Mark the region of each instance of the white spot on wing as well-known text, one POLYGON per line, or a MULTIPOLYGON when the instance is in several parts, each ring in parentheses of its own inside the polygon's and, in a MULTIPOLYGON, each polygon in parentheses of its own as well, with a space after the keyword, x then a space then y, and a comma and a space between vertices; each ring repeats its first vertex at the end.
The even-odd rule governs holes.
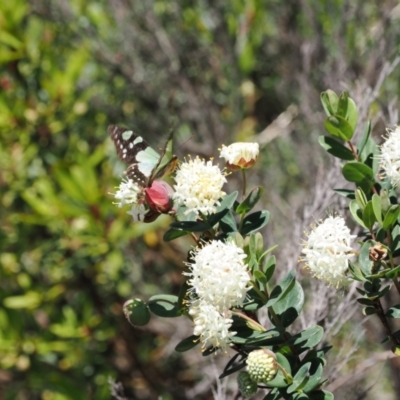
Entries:
POLYGON ((139 136, 133 141, 133 145, 134 143, 135 145, 139 143, 143 142, 143 138, 139 136))
POLYGON ((132 149, 134 145, 135 144, 131 143, 129 145, 130 149, 132 149))
POLYGON ((124 140, 128 140, 132 137, 133 133, 133 131, 129 130, 125 131, 122 134, 122 139, 124 140))

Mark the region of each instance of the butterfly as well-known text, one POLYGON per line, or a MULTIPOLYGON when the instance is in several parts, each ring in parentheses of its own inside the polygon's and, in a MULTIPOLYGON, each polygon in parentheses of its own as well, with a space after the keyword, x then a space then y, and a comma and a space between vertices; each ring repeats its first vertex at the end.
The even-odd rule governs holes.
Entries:
POLYGON ((154 180, 163 176, 173 171, 178 163, 177 156, 172 154, 172 131, 161 151, 161 155, 156 151, 140 136, 135 134, 132 130, 113 125, 108 126, 108 132, 115 145, 119 158, 129 165, 125 172, 127 177, 143 187, 150 187, 154 180))

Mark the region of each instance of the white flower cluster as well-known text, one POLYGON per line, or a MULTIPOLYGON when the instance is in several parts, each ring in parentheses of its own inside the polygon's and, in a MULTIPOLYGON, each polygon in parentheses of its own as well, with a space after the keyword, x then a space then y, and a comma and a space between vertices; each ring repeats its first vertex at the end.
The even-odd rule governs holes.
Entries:
POLYGON ((113 196, 118 200, 115 204, 120 208, 127 204, 131 204, 131 210, 126 214, 132 215, 134 222, 143 221, 147 212, 148 211, 144 205, 140 203, 140 196, 143 195, 143 189, 137 183, 130 179, 123 179, 117 191, 113 196))
POLYGON ((242 307, 247 292, 250 288, 249 284, 250 278, 247 264, 243 263, 246 256, 242 249, 230 242, 213 241, 193 253, 193 263, 187 263, 191 271, 184 274, 190 277, 188 282, 196 297, 190 306, 189 312, 192 316, 195 324, 194 334, 200 337, 203 350, 209 344, 224 350, 229 346, 230 339, 236 333, 228 331, 232 324, 232 316, 231 307, 242 307))
POLYGON ((345 274, 349 266, 349 261, 353 256, 353 251, 350 245, 352 239, 356 236, 350 234, 350 229, 346 226, 343 218, 338 216, 336 217, 330 216, 314 228, 308 235, 308 240, 304 243, 304 248, 302 252, 306 255, 302 261, 306 261, 306 266, 314 276, 337 288, 348 285, 349 281, 345 274))
POLYGON ((137 183, 130 179, 123 179, 117 191, 114 196, 119 201, 116 203, 120 208, 127 204, 131 204, 138 203, 138 198, 142 190, 142 189, 137 183))
POLYGON ((399 186, 400 182, 400 145, 399 147, 400 139, 400 127, 397 127, 393 130, 389 130, 387 135, 386 140, 381 147, 381 152, 379 158, 381 167, 391 183, 394 187, 399 186))
POLYGON ((229 166, 233 167, 244 168, 248 168, 253 165, 257 158, 259 154, 259 147, 258 143, 237 142, 227 146, 223 145, 220 153, 220 157, 225 159, 229 166))
POLYGON ((221 314, 216 307, 204 301, 201 301, 196 304, 193 304, 188 313, 193 317, 195 327, 194 328, 194 335, 199 336, 204 348, 208 344, 215 347, 226 348, 230 341, 230 337, 234 336, 236 332, 230 332, 229 330, 233 322, 231 318, 231 312, 226 311, 221 314))
POLYGON ((220 204, 219 199, 226 194, 221 190, 226 180, 225 176, 221 171, 218 166, 212 165, 212 162, 203 160, 197 157, 181 164, 175 176, 176 185, 174 187, 175 191, 173 198, 178 205, 183 205, 187 207, 186 215, 191 212, 200 213, 205 215, 215 213, 216 207, 220 204))

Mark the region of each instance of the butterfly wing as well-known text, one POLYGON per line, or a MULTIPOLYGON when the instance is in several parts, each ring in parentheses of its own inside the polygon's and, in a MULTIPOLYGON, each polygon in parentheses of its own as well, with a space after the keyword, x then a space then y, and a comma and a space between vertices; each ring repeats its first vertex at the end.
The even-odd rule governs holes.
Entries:
POLYGON ((148 186, 155 179, 154 172, 163 157, 154 150, 149 145, 141 136, 137 135, 131 130, 117 126, 111 125, 108 129, 109 134, 115 145, 119 157, 122 161, 126 162, 129 166, 126 172, 127 177, 133 180, 143 186, 148 186))
POLYGON ((177 156, 173 155, 172 149, 173 143, 173 133, 172 130, 163 148, 162 149, 160 157, 157 164, 152 172, 150 179, 149 178, 150 183, 155 179, 161 177, 170 173, 175 169, 178 162, 177 156))

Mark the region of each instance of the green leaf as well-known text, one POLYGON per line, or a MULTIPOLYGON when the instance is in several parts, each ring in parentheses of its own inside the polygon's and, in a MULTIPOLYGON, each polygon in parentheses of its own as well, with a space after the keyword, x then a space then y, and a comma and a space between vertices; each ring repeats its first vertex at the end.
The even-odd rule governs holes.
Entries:
POLYGON ((364 223, 364 224, 367 228, 368 229, 372 229, 372 228, 376 221, 376 218, 374 213, 372 201, 369 201, 366 206, 362 214, 362 219, 364 223))
POLYGON ((340 96, 339 100, 336 114, 341 117, 342 117, 347 121, 354 131, 357 125, 358 115, 358 111, 356 106, 353 100, 348 97, 348 92, 343 92, 340 96))
POLYGON ((323 328, 319 326, 314 326, 307 329, 297 334, 290 339, 287 343, 293 344, 296 348, 297 353, 300 354, 305 351, 317 345, 322 339, 324 332, 323 328))
POLYGON ((309 398, 307 394, 299 392, 295 392, 297 393, 293 393, 290 398, 292 400, 309 400, 309 398))
POLYGON ((318 391, 312 392, 309 396, 310 400, 334 400, 334 397, 332 393, 324 390, 320 390, 322 391, 318 391))
MULTIPOLYGON (((309 371, 309 378, 306 384, 301 388, 302 392, 307 393, 311 392, 313 390, 317 387, 321 380, 323 375, 323 371, 324 361, 320 358, 314 358, 311 362, 311 367, 309 371)), ((305 361, 304 359, 303 362, 305 361)))
POLYGON ((174 222, 170 224, 171 229, 176 230, 185 231, 186 233, 189 232, 202 232, 210 230, 212 228, 208 223, 199 221, 180 221, 178 222, 174 222))
MULTIPOLYGON (((357 266, 350 262, 349 265, 349 269, 353 275, 353 279, 357 280, 362 282, 366 280, 363 274, 360 269, 357 266)), ((358 289, 357 287, 356 289, 358 289)))
POLYGON ((199 337, 194 335, 193 335, 184 339, 176 345, 175 350, 175 351, 180 352, 185 352, 193 348, 199 344, 200 342, 199 337))
POLYGON ((234 204, 236 199, 238 195, 238 191, 235 191, 223 197, 221 201, 221 204, 218 206, 216 211, 219 212, 225 209, 231 209, 234 204))
POLYGON ((400 318, 400 305, 396 305, 394 306, 389 308, 385 315, 389 318, 400 318))
POLYGON ((374 302, 371 300, 367 298, 358 298, 357 301, 359 304, 369 306, 373 306, 374 302))
POLYGON ((321 101, 324 109, 328 117, 337 113, 339 99, 335 92, 329 89, 325 92, 322 92, 320 96, 321 101))
POLYGON ((362 219, 362 212, 359 207, 358 202, 357 204, 356 200, 352 200, 349 205, 349 209, 351 214, 356 221, 357 222, 363 227, 366 229, 367 229, 362 219))
POLYGON ((376 314, 376 309, 374 307, 368 306, 366 308, 365 306, 362 310, 363 315, 371 315, 376 314))
MULTIPOLYGON (((260 232, 256 232, 254 236, 255 236, 255 251, 257 259, 257 260, 261 261, 264 256, 265 252, 263 254, 264 244, 264 240, 262 235, 260 232)), ((270 249, 266 251, 268 252, 271 251, 270 249)))
POLYGON ((394 253, 398 251, 400 248, 400 226, 398 225, 396 225, 391 231, 392 244, 391 247, 392 254, 397 257, 397 253, 396 256, 394 253))
POLYGON ((373 194, 372 199, 372 203, 373 209, 375 216, 376 219, 381 226, 383 225, 382 214, 381 199, 379 195, 375 194, 373 194))
POLYGON ((266 277, 263 272, 259 271, 260 270, 255 270, 253 274, 254 279, 255 277, 256 282, 260 282, 263 285, 267 283, 268 281, 266 277))
POLYGON ((380 194, 381 200, 381 207, 384 214, 388 211, 391 206, 391 202, 387 190, 381 190, 380 194))
POLYGON ((235 366, 236 365, 241 367, 239 368, 243 368, 245 366, 245 362, 241 360, 237 361, 239 359, 237 358, 243 357, 238 353, 237 353, 232 357, 231 357, 225 366, 223 370, 223 372, 219 377, 219 379, 223 379, 222 378, 231 374, 233 369, 237 370, 235 366))
POLYGON ((125 303, 123 307, 123 311, 130 324, 134 326, 142 326, 146 325, 149 321, 151 317, 150 311, 147 305, 143 300, 137 298, 129 300, 125 303))
POLYGON ((242 228, 240 232, 243 236, 245 236, 251 233, 255 232, 263 227, 267 224, 269 220, 270 214, 269 212, 264 210, 265 211, 258 211, 253 213, 249 215, 244 219, 242 228))
POLYGON ((371 167, 375 175, 379 169, 379 160, 378 156, 379 152, 379 148, 375 141, 368 134, 368 138, 367 138, 365 143, 361 143, 362 150, 359 150, 359 160, 364 163, 371 167))
POLYGON ((373 262, 369 258, 369 252, 370 248, 374 246, 376 242, 372 241, 368 241, 363 244, 363 245, 360 251, 358 262, 361 270, 366 276, 371 275, 372 270, 373 266, 373 262))
POLYGON ((276 388, 272 390, 262 399, 265 400, 278 400, 282 399, 280 392, 279 392, 276 388))
POLYGON ((355 159, 353 154, 350 149, 347 148, 332 138, 327 136, 320 136, 318 140, 320 144, 327 152, 335 157, 339 158, 339 159, 351 161, 355 159))
POLYGON ((311 362, 307 362, 299 368, 299 369, 293 378, 293 382, 287 389, 287 393, 289 394, 294 392, 305 382, 307 378, 308 372, 311 366, 311 362))
POLYGON ((385 277, 389 279, 396 279, 400 272, 400 265, 392 269, 385 274, 385 277))
MULTIPOLYGON (((272 308, 280 321, 282 326, 287 327, 293 323, 297 318, 300 314, 304 304, 304 293, 301 285, 294 279, 294 284, 289 287, 285 294, 281 297, 279 301, 274 304, 272 308)), ((273 318, 270 318, 272 323, 274 323, 273 318)))
POLYGON ((235 211, 238 214, 245 214, 251 210, 257 203, 261 197, 264 191, 263 187, 257 186, 259 187, 256 187, 251 191, 243 202, 239 204, 235 211))
POLYGON ((346 118, 347 111, 348 105, 348 94, 345 90, 344 92, 342 92, 339 98, 337 110, 336 115, 337 115, 343 118, 346 118))
POLYGON ((264 269, 267 282, 269 282, 275 270, 276 264, 276 258, 277 257, 273 256, 269 258, 268 259, 265 264, 264 269))
POLYGON ((213 227, 229 213, 231 211, 227 208, 223 210, 214 214, 211 214, 204 223, 205 222, 206 222, 212 227, 213 227))
POLYGON ((400 211, 400 207, 397 205, 392 205, 387 211, 384 218, 382 226, 384 230, 387 230, 391 228, 397 221, 400 211))
POLYGON ((360 155, 362 161, 365 161, 365 154, 363 158, 361 155, 363 154, 364 150, 365 147, 369 139, 371 130, 371 122, 368 120, 366 124, 361 138, 357 146, 358 150, 358 154, 360 155))
POLYGON ((178 305, 178 297, 171 295, 156 295, 151 297, 148 301, 148 306, 151 311, 157 316, 167 318, 171 318, 180 316, 178 305))
MULTIPOLYGON (((257 334, 241 342, 243 344, 254 346, 266 346, 279 345, 285 343, 285 339, 282 334, 283 334, 283 329, 274 328, 264 332, 254 332, 257 334)), ((233 339, 234 342, 238 344, 236 335, 233 339)))
POLYGON ((364 210, 365 206, 367 205, 368 201, 364 192, 361 188, 358 187, 355 192, 355 199, 361 210, 364 210))
POLYGON ((229 211, 220 221, 219 226, 221 230, 225 233, 229 233, 236 232, 237 230, 237 226, 235 218, 232 211, 230 209, 229 211))
MULTIPOLYGON (((246 366, 245 362, 242 362, 233 366, 229 368, 227 368, 231 360, 230 360, 227 365, 224 369, 224 372, 217 378, 221 379, 232 374, 233 373, 238 371, 242 369, 246 366)), ((247 371, 242 371, 243 373, 248 374, 247 371)), ((255 387, 257 388, 257 384, 254 382, 255 387)), ((239 355, 238 353, 237 355, 239 355)))
POLYGON ((291 270, 281 282, 274 288, 270 294, 269 300, 268 301, 265 306, 268 307, 272 306, 284 296, 292 284, 295 279, 296 272, 295 270, 291 270))
POLYGON ((355 199, 354 191, 353 190, 343 189, 334 189, 335 192, 340 195, 347 198, 352 200, 355 199))
POLYGON ((348 98, 347 109, 345 119, 348 121, 354 132, 357 126, 358 118, 358 110, 356 105, 352 98, 348 98))
POLYGON ((374 174, 371 168, 364 164, 359 162, 352 162, 345 165, 342 170, 343 175, 347 181, 356 183, 361 184, 368 184, 370 188, 373 182, 374 174))
POLYGON ((181 230, 169 229, 163 236, 163 240, 166 242, 168 242, 180 237, 187 235, 189 232, 181 230))
POLYGON ((259 258, 260 261, 267 255, 278 247, 278 245, 275 245, 265 251, 259 258))
POLYGON ((342 140, 346 141, 350 141, 353 135, 354 131, 350 124, 342 117, 337 115, 333 115, 328 117, 325 121, 324 125, 327 132, 333 136, 342 140))

